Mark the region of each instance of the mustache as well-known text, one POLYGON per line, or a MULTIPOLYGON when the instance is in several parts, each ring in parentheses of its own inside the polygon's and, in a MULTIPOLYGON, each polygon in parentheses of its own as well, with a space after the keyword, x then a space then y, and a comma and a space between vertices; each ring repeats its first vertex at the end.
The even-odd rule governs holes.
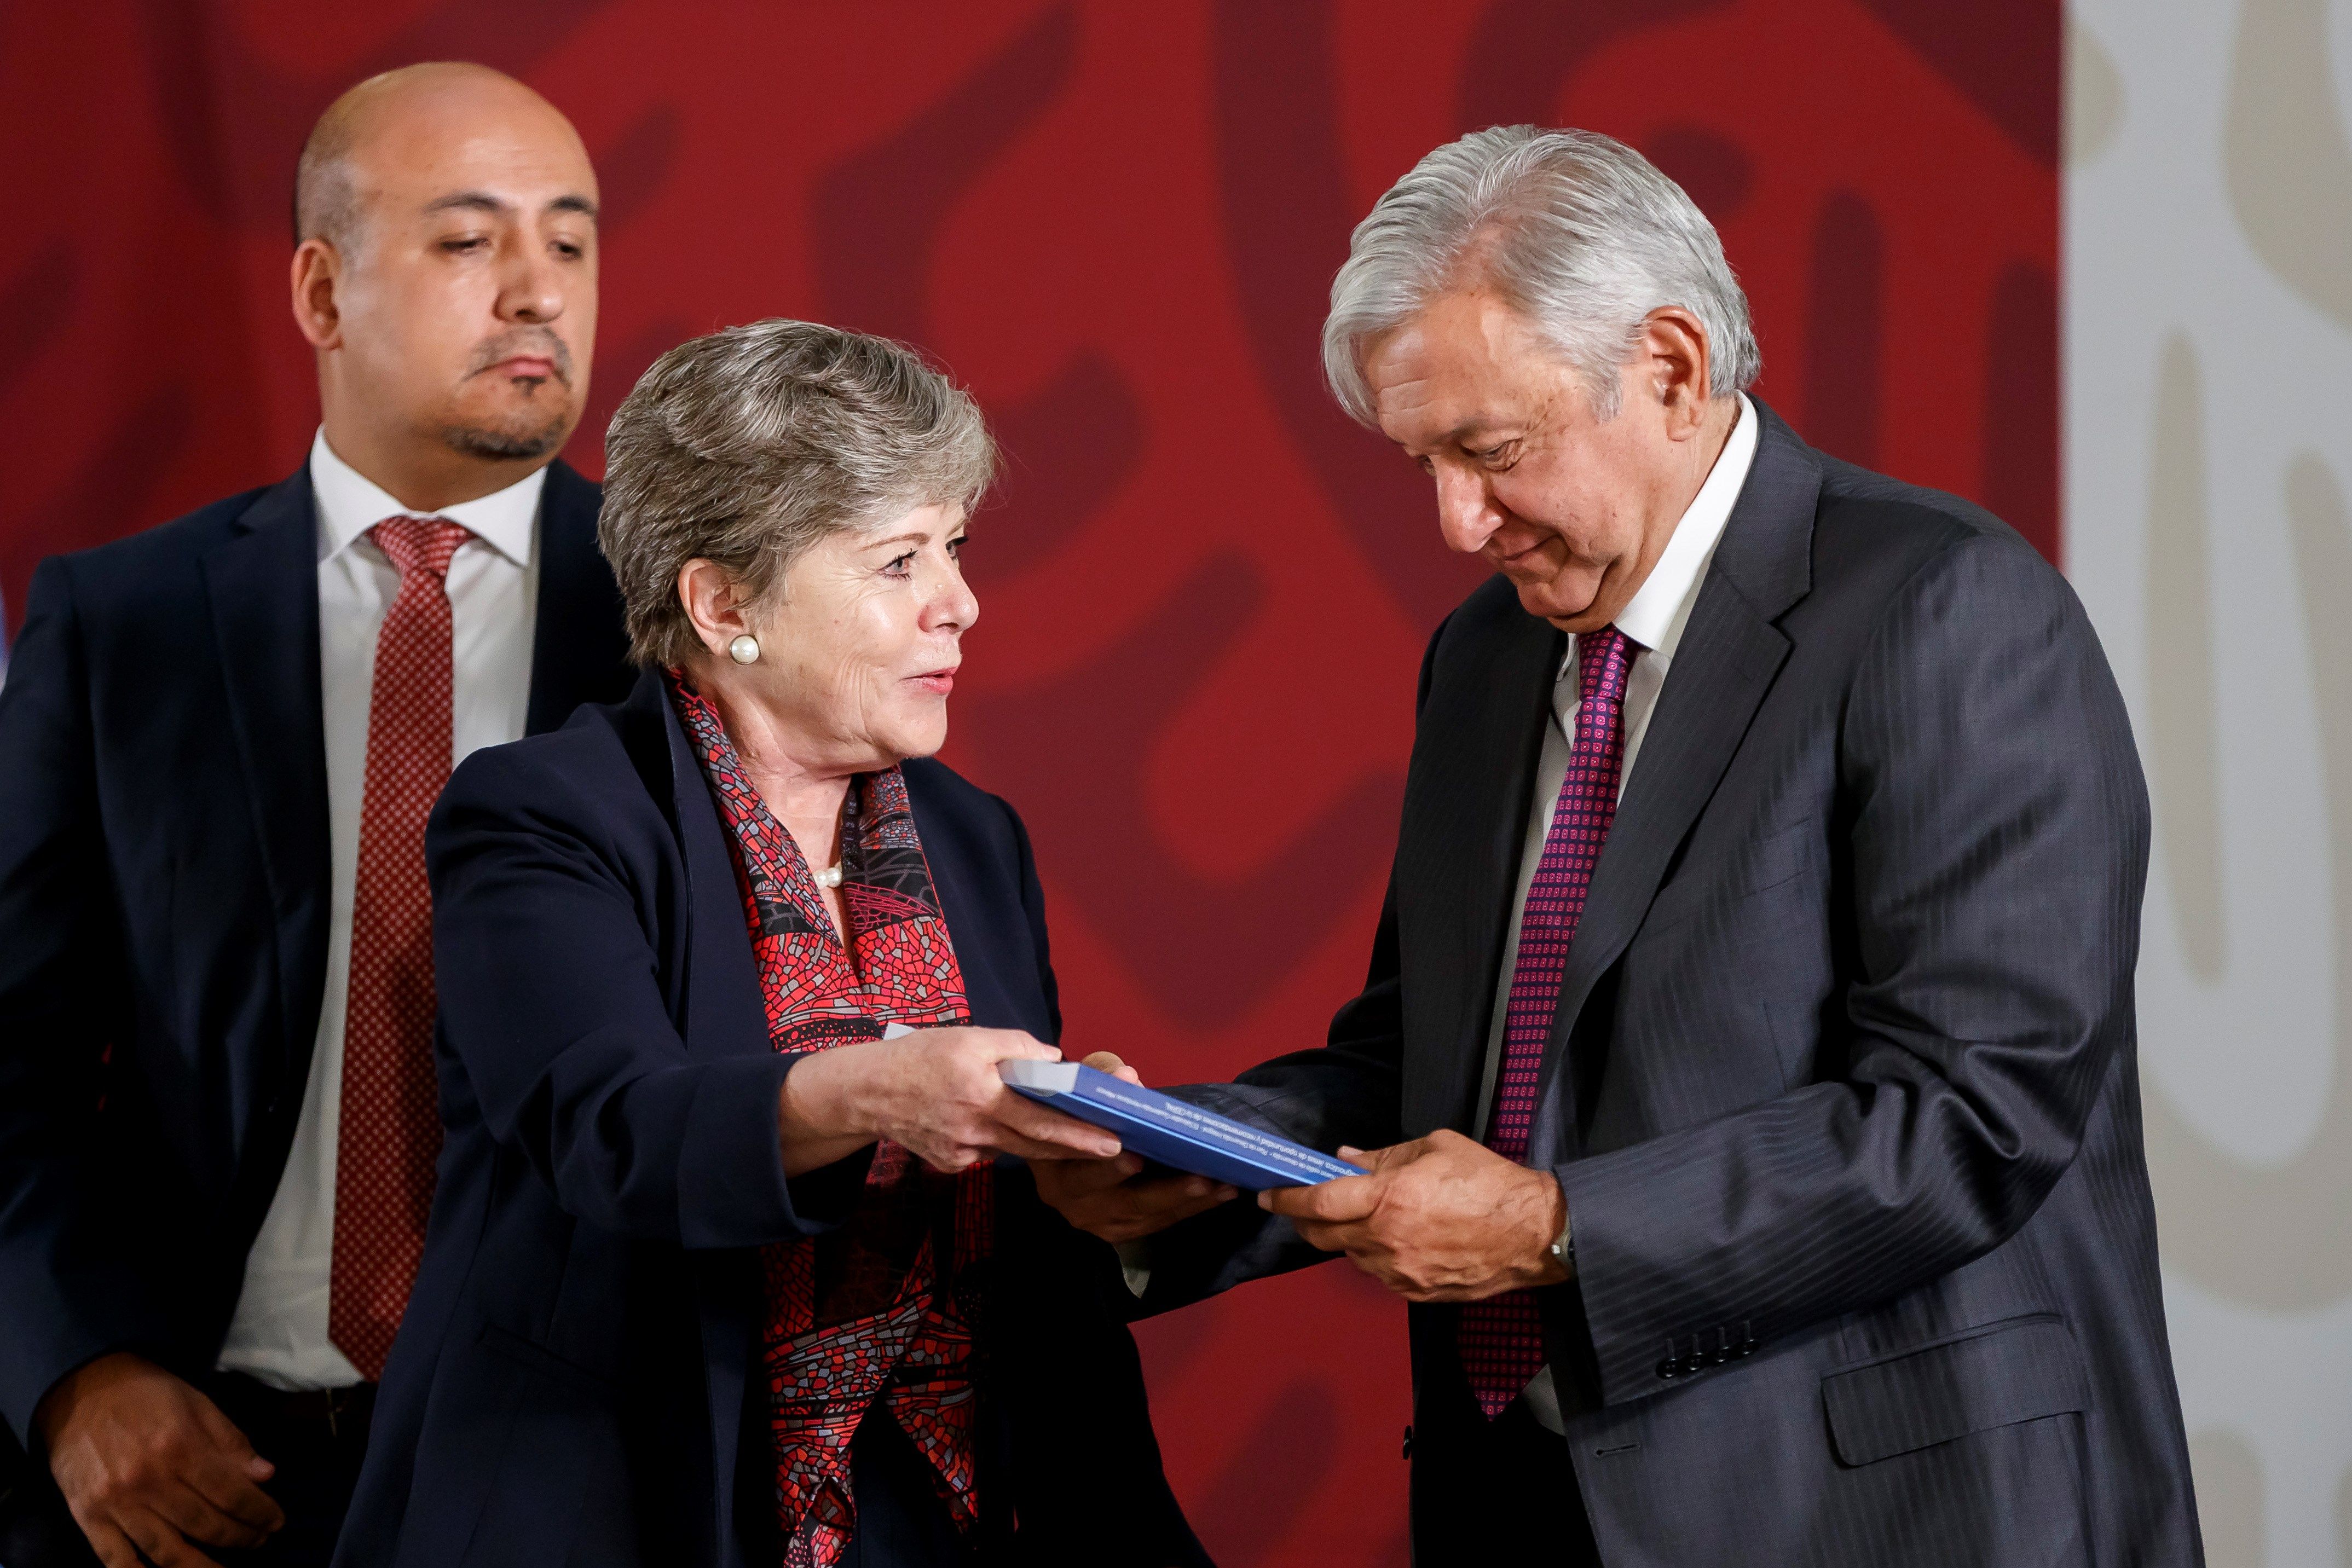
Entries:
POLYGON ((475 351, 467 372, 467 379, 519 356, 545 358, 552 363, 555 379, 568 388, 573 383, 573 362, 567 344, 549 328, 531 327, 510 329, 483 342, 475 351))

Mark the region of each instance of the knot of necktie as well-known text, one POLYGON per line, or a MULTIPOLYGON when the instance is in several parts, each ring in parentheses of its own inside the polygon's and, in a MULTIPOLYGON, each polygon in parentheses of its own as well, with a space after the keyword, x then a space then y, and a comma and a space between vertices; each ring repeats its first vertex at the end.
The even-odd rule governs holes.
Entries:
POLYGON ((1597 701, 1614 706, 1622 704, 1633 660, 1643 649, 1613 623, 1580 639, 1578 648, 1580 696, 1587 706, 1597 701))
POLYGON ((399 571, 404 581, 420 570, 437 580, 445 580, 454 554, 471 535, 464 526, 446 518, 400 516, 385 519, 368 530, 370 536, 399 571))

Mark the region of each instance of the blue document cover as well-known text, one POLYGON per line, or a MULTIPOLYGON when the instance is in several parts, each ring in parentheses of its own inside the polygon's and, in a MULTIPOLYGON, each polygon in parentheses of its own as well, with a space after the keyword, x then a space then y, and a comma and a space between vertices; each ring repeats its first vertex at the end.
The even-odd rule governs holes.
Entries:
POLYGON ((1127 1149, 1175 1169, 1211 1177, 1246 1190, 1300 1186, 1365 1174, 1361 1167, 1076 1062, 1011 1060, 999 1062, 1000 1073, 1010 1087, 1027 1097, 1118 1134, 1127 1149))

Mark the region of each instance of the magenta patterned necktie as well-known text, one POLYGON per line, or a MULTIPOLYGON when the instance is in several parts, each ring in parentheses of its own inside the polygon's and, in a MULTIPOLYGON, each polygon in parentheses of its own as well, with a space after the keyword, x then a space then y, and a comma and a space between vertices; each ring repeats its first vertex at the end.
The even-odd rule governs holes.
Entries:
MULTIPOLYGON (((1623 741, 1622 704, 1632 661, 1643 649, 1612 625, 1581 639, 1578 649, 1580 699, 1572 749, 1537 870, 1527 894, 1506 1018, 1505 1046, 1485 1144, 1509 1160, 1524 1161, 1533 1124, 1541 1062, 1557 1012, 1565 967, 1596 865, 1615 815, 1623 741)), ((1469 1385, 1486 1418, 1497 1418, 1545 1363, 1540 1318, 1534 1292, 1521 1290, 1463 1305, 1457 1343, 1469 1385)))

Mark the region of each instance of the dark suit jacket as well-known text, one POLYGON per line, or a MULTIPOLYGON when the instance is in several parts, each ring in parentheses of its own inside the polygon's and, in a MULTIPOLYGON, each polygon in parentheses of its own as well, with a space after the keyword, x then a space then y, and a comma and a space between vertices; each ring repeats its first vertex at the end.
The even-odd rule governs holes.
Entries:
MULTIPOLYGON (((1554 1171, 1568 1197, 1579 1278, 1543 1293, 1549 1356, 1561 1383, 1574 1478, 1604 1560, 1612 1563, 2191 1564, 2201 1557, 2159 1291, 2136 1067, 2133 978, 2149 827, 2128 721, 2095 634, 2065 581, 2005 526, 1964 501, 1900 485, 1812 452, 1766 410, 1759 450, 1694 608, 1596 872, 1565 976, 1528 1163, 1554 1171)), ((1542 727, 1564 640, 1495 580, 1459 606, 1429 646, 1398 851, 1364 992, 1337 1015, 1328 1047, 1273 1061, 1202 1097, 1322 1145, 1373 1146, 1471 1124, 1542 727)), ((1286 1224, 1236 1207, 1169 1233, 1155 1256, 1154 1307, 1312 1260, 1286 1224)), ((1432 1461, 1431 1403, 1462 1397, 1453 1307, 1413 1308, 1417 1471, 1432 1461)), ((1415 1494, 1424 1562, 1469 1498, 1415 1494)))
MULTIPOLYGON (((427 831, 435 895, 445 1146, 425 1259, 377 1406, 366 1467, 337 1561, 356 1565, 738 1564, 755 1560, 773 1507, 773 1474, 760 1406, 758 1247, 835 1224, 864 1176, 864 1157, 788 1181, 778 1147, 777 1095, 796 1059, 772 1050, 735 870, 711 794, 657 677, 648 674, 625 706, 584 708, 561 733, 475 754, 456 772, 427 831)), ((1141 1565, 1204 1563, 1162 1477, 1117 1265, 1037 1202, 1020 1166, 998 1169, 996 1236, 980 1325, 980 1487, 990 1560, 1141 1565)), ((1057 1039, 1059 1016, 1039 887, 1024 831, 1013 810, 933 760, 906 765, 908 789, 977 1023, 1057 1039)), ((860 1475, 861 1532, 890 1528, 860 1475)))
MULTIPOLYGON (((148 532, 41 564, 0 701, 0 1414, 21 1437, 41 1396, 66 1372, 106 1352, 133 1348, 190 1376, 212 1368, 240 1290, 247 1254, 284 1169, 310 1064, 327 963, 330 883, 314 502, 307 466, 282 484, 232 497, 148 532)), ((616 591, 593 539, 600 490, 559 462, 541 493, 538 604, 528 726, 550 729, 583 700, 617 695, 628 679, 616 591)))

